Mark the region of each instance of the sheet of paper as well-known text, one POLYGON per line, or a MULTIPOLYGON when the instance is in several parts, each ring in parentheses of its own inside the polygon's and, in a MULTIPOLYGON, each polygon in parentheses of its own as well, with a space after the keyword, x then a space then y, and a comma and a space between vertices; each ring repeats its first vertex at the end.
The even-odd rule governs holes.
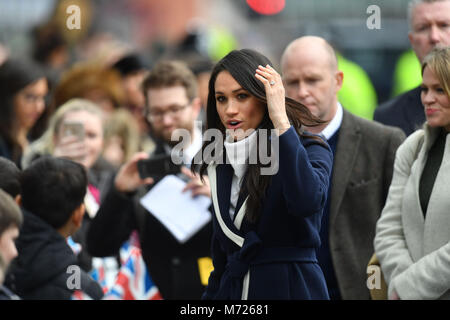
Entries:
POLYGON ((210 197, 202 196, 198 196, 192 199, 191 191, 181 192, 187 183, 173 175, 168 175, 156 184, 145 196, 140 199, 140 203, 168 229, 180 243, 184 243, 190 238, 206 224, 211 220, 211 214, 208 209, 211 203, 210 197))

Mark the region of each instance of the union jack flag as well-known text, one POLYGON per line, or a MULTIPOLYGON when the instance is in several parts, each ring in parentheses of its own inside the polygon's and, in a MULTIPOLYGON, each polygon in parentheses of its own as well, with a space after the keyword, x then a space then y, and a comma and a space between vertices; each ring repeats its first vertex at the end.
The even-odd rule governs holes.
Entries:
POLYGON ((123 261, 115 282, 111 289, 106 293, 103 299, 110 300, 161 300, 162 298, 158 289, 152 280, 142 257, 141 250, 127 242, 122 246, 120 254, 121 258, 123 261))
POLYGON ((108 291, 108 287, 105 275, 105 269, 104 264, 100 263, 99 263, 99 265, 94 267, 90 273, 90 275, 93 279, 99 283, 102 289, 104 294, 106 294, 108 291))
MULTIPOLYGON (((105 274, 106 274, 104 259, 96 258, 97 259, 93 269, 90 273, 93 279, 97 281, 102 287, 104 294, 103 300, 162 300, 159 290, 152 280, 145 263, 142 257, 142 253, 139 247, 139 241, 137 234, 133 233, 129 240, 123 244, 120 250, 120 255, 121 265, 116 276, 114 281, 107 281, 105 274)), ((88 295, 81 291, 75 291, 72 296, 72 300, 93 300, 88 295)), ((75 244, 73 241, 70 244, 72 248, 75 244)))
POLYGON ((91 297, 82 291, 80 290, 75 290, 72 295, 71 300, 94 300, 91 297))

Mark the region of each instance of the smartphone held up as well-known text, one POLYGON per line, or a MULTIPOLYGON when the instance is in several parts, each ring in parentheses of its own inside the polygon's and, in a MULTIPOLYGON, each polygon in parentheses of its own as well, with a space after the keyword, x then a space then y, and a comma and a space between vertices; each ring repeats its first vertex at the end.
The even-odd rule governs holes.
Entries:
POLYGON ((62 135, 63 137, 70 136, 75 136, 80 142, 84 141, 85 137, 85 130, 84 126, 82 122, 77 122, 73 121, 69 122, 67 121, 62 124, 62 135))
POLYGON ((141 178, 144 179, 150 177, 157 179, 163 178, 164 176, 172 174, 177 174, 181 172, 181 167, 173 163, 170 155, 156 155, 149 159, 144 159, 137 162, 138 171, 141 178))

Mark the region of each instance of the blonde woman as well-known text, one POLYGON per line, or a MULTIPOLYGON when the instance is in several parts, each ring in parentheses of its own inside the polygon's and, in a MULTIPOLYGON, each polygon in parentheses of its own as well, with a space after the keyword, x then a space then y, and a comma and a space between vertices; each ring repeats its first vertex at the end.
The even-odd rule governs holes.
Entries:
POLYGON ((449 213, 450 203, 450 141, 449 137, 450 125, 450 48, 441 48, 432 50, 424 59, 422 69, 423 78, 421 96, 427 120, 423 128, 411 134, 398 149, 394 165, 394 173, 386 204, 377 225, 374 245, 388 288, 388 299, 450 299, 450 217, 449 213))
POLYGON ((22 160, 22 166, 25 168, 29 166, 30 162, 41 155, 48 154, 60 157, 65 157, 78 162, 83 165, 86 169, 91 169, 99 159, 103 148, 103 138, 104 134, 103 123, 103 113, 97 105, 85 99, 71 99, 60 107, 53 115, 50 120, 49 127, 40 139, 31 144, 29 148, 25 153, 22 160), (70 134, 70 132, 62 132, 68 127, 67 123, 78 123, 79 133, 70 134), (81 133, 81 137, 76 135, 81 133))

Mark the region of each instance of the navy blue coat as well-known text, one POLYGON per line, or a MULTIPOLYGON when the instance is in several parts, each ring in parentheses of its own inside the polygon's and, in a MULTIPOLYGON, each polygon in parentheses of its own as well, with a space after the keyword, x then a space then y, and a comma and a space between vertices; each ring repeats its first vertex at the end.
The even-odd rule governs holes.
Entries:
POLYGON ((333 161, 331 149, 326 145, 322 145, 312 138, 300 138, 292 127, 279 137, 279 171, 272 176, 272 180, 266 191, 266 197, 262 204, 259 221, 254 225, 244 218, 245 204, 243 195, 238 201, 233 222, 229 213, 231 185, 233 173, 233 168, 229 164, 209 165, 208 170, 212 191, 212 198, 214 206, 212 252, 214 270, 210 276, 208 286, 202 299, 328 299, 328 292, 322 271, 317 262, 315 250, 320 246, 320 231, 322 212, 326 201, 328 185, 333 161))

